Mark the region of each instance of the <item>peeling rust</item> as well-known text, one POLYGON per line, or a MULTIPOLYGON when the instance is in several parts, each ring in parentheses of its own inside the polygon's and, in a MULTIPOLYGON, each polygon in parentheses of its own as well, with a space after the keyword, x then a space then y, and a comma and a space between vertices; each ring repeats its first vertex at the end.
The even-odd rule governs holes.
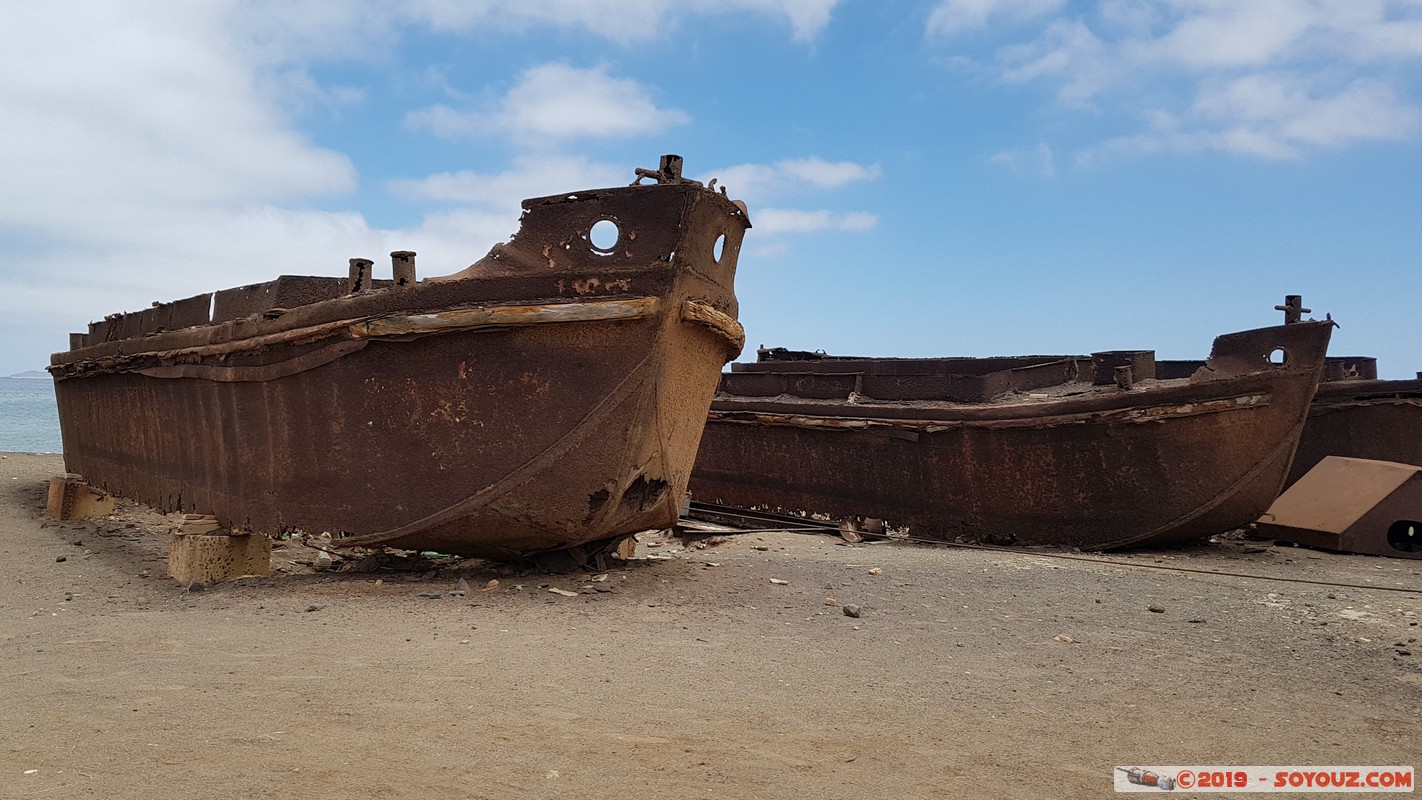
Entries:
POLYGON ((1180 378, 1157 379, 1151 351, 986 359, 845 359, 807 351, 759 350, 760 362, 732 364, 713 403, 690 488, 699 501, 846 517, 871 517, 931 539, 1056 544, 1096 549, 1188 540, 1247 525, 1277 496, 1292 458, 1310 401, 1321 375, 1332 323, 1307 321, 1225 335, 1216 339, 1211 357, 1180 378), (1117 369, 1123 367, 1134 373, 1129 392, 1118 388, 1117 369), (1270 363, 1271 354, 1283 350, 1283 363, 1270 363))
POLYGON ((337 546, 382 545, 501 557, 599 545, 641 530, 674 524, 721 365, 738 354, 741 344, 733 284, 740 243, 750 225, 743 206, 683 178, 678 160, 663 163, 657 185, 597 189, 526 200, 518 233, 483 259, 454 275, 415 280, 413 251, 391 252, 393 279, 372 279, 368 259, 351 259, 347 278, 290 276, 103 319, 52 358, 67 467, 108 491, 172 511, 213 513, 223 526, 270 532, 293 528, 334 533, 337 546), (603 219, 615 220, 619 230, 613 255, 594 245, 588 232, 603 219))

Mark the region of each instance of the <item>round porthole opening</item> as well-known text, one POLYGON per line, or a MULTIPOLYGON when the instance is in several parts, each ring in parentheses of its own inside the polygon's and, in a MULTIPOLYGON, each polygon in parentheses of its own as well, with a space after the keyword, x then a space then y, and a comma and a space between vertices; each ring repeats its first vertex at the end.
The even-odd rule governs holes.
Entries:
POLYGON ((588 239, 594 251, 603 254, 608 254, 613 252, 620 238, 620 229, 616 222, 610 219, 601 219, 594 223, 589 230, 588 239))
POLYGON ((1267 357, 1268 363, 1276 367, 1282 367, 1286 365, 1288 360, 1288 356, 1287 351, 1283 348, 1277 347, 1270 351, 1267 357))

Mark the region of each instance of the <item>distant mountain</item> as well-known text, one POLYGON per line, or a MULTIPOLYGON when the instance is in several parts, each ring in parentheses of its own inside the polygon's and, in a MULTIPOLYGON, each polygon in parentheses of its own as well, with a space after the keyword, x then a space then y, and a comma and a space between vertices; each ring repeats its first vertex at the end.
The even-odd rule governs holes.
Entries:
POLYGON ((13 374, 7 377, 14 379, 37 380, 41 379, 46 380, 50 380, 51 376, 46 372, 38 370, 28 370, 20 373, 13 374))

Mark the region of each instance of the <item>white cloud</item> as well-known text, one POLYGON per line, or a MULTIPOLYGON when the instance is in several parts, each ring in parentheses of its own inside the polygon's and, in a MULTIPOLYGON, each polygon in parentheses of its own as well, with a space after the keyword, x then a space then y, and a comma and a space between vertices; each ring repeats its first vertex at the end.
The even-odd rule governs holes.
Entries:
POLYGON ((740 164, 711 171, 701 178, 704 182, 714 177, 732 193, 752 203, 812 189, 833 189, 857 182, 874 181, 883 175, 879 164, 865 164, 849 161, 834 162, 813 156, 808 158, 786 159, 770 164, 740 164))
POLYGON ((1053 149, 1045 143, 1040 143, 1032 150, 1007 150, 998 152, 989 158, 987 162, 1002 165, 1016 173, 1030 170, 1044 178, 1050 179, 1056 177, 1053 149))
POLYGON ((631 182, 632 174, 625 166, 593 161, 583 156, 521 156, 514 159, 514 168, 500 173, 484 174, 468 171, 434 174, 418 180, 399 180, 390 182, 390 190, 398 196, 413 200, 445 202, 489 208, 517 209, 521 200, 574 189, 624 185, 631 182))
POLYGON ((992 59, 1002 82, 1056 84, 1058 102, 1066 108, 1144 118, 1146 127, 1085 149, 1078 161, 1087 164, 1115 154, 1193 151, 1215 151, 1262 158, 1294 158, 1317 148, 1338 148, 1366 141, 1397 140, 1418 136, 1420 110, 1403 88, 1397 68, 1414 68, 1422 56, 1422 4, 1415 0, 1103 0, 1066 10, 1030 0, 944 0, 925 24, 930 35, 1035 19, 1038 35, 995 48, 992 59))
POLYGON ((224 34, 219 17, 198 14, 182 3, 170 13, 132 14, 99 3, 68 6, 48 4, 11 6, 6 12, 7 29, 26 32, 0 51, 0 106, 6 109, 0 117, 0 171, 18 191, 0 193, 0 224, 90 239, 122 235, 134 217, 156 208, 261 203, 346 192, 355 186, 355 170, 346 155, 311 145, 268 101, 224 34))
POLYGON ((1066 4, 1066 0, 942 0, 930 14, 927 23, 927 30, 930 35, 952 35, 986 26, 989 22, 1001 19, 1011 22, 1019 22, 1033 19, 1059 10, 1066 4))
POLYGON ((405 118, 408 126, 451 139, 497 133, 522 144, 532 139, 542 142, 591 137, 620 137, 653 134, 691 121, 683 110, 657 108, 647 89, 634 80, 610 77, 604 67, 581 69, 560 63, 548 63, 525 70, 505 96, 490 109, 461 111, 441 105, 412 112, 405 118))
POLYGON ((808 233, 829 230, 860 231, 871 229, 878 223, 875 215, 864 212, 836 213, 826 210, 804 210, 772 208, 753 209, 752 219, 759 234, 796 233, 808 233))
POLYGON ((713 15, 761 16, 787 23, 796 41, 810 42, 824 30, 840 0, 383 0, 328 0, 294 3, 289 0, 249 0, 240 4, 234 19, 249 35, 254 51, 269 59, 292 53, 314 53, 324 58, 338 55, 358 43, 363 58, 381 58, 401 26, 415 26, 456 34, 489 29, 519 32, 537 28, 579 30, 621 44, 647 42, 673 33, 691 17, 713 15))
POLYGON ((1174 4, 1184 12, 1175 27, 1159 39, 1147 42, 1143 58, 1155 57, 1194 67, 1257 67, 1274 63, 1302 44, 1301 39, 1311 28, 1323 22, 1315 17, 1319 10, 1315 4, 1296 0, 1249 0, 1243 3, 1232 0, 1190 0, 1174 4))
POLYGON ((1154 131, 1113 139, 1084 153, 1084 164, 1099 161, 1113 154, 1134 155, 1162 152, 1197 152, 1212 151, 1269 159, 1299 158, 1308 148, 1338 148, 1361 142, 1405 139, 1422 132, 1422 111, 1403 102, 1389 86, 1364 79, 1330 90, 1299 76, 1280 74, 1255 74, 1202 87, 1192 108, 1182 117, 1158 115, 1154 131))
POLYGON ((1105 44, 1086 26, 1078 21, 1056 21, 1051 24, 1039 39, 1029 44, 1005 47, 999 55, 1003 66, 1002 79, 1006 82, 1017 83, 1046 78, 1059 78, 1064 82, 1057 99, 1070 106, 1086 106, 1104 87, 1116 80, 1115 67, 1105 44))

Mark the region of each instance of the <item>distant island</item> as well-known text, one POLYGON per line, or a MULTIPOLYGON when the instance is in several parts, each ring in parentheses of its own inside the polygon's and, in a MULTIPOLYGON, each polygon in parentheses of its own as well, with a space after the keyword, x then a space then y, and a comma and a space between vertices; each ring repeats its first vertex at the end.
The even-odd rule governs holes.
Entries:
POLYGON ((10 375, 7 377, 13 379, 34 380, 50 380, 51 376, 46 372, 39 370, 28 370, 26 371, 10 375))

